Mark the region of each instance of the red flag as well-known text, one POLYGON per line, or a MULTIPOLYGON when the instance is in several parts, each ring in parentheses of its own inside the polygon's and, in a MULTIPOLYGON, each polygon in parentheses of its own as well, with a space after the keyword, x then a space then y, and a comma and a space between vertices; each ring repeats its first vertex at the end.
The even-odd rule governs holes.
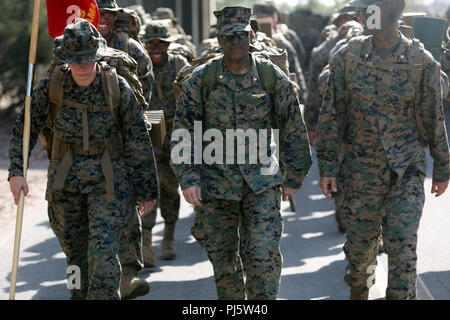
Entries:
POLYGON ((48 28, 49 34, 53 39, 63 34, 65 27, 69 24, 74 22, 78 18, 83 18, 89 21, 96 27, 98 26, 100 15, 96 0, 46 0, 48 21, 48 28))

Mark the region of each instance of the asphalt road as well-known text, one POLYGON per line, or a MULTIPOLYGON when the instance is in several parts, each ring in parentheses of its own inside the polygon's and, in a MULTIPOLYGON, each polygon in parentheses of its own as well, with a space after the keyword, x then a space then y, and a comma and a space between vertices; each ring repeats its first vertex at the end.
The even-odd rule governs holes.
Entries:
MULTIPOLYGON (((334 215, 334 204, 322 195, 318 186, 318 170, 315 162, 301 190, 295 197, 297 213, 290 212, 288 201, 282 203, 282 214, 284 221, 284 229, 281 245, 283 260, 282 278, 279 299, 298 300, 323 299, 339 300, 348 298, 349 291, 343 279, 346 263, 342 248, 345 241, 344 235, 337 230, 334 215)), ((43 193, 39 199, 25 209, 16 295, 16 299, 69 299, 65 278, 66 262, 58 242, 49 226, 46 210, 46 204, 43 193)), ((212 269, 204 251, 189 233, 193 220, 193 210, 184 200, 176 230, 176 244, 178 251, 178 259, 171 261, 158 260, 156 268, 143 270, 140 277, 149 281, 151 288, 150 293, 139 299, 160 300, 204 300, 217 299, 212 269)), ((419 299, 450 299, 450 251, 448 247, 450 240, 450 218, 449 214, 450 192, 437 199, 430 196, 431 181, 427 177, 426 184, 427 198, 419 232, 418 255, 419 299)), ((14 231, 14 221, 0 232, 0 299, 8 299, 14 231)), ((376 271, 377 282, 370 292, 370 299, 383 299, 387 282, 386 269, 386 255, 379 255, 379 264, 376 271)), ((163 222, 158 214, 157 224, 154 230, 154 245, 159 257, 163 228, 163 222)))

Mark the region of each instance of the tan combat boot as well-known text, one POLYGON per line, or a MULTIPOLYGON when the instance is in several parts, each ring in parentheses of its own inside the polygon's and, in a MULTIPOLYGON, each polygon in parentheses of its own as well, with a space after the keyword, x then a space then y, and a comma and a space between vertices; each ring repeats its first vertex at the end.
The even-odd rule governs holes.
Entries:
POLYGON ((357 287, 351 287, 350 292, 350 300, 368 300, 369 289, 365 287, 361 288, 357 287))
POLYGON ((166 260, 170 260, 175 259, 176 255, 176 250, 175 246, 174 237, 175 224, 167 224, 166 222, 164 232, 164 236, 162 242, 162 259, 166 260))
POLYGON ((149 230, 143 229, 142 233, 143 241, 143 245, 142 250, 144 261, 144 267, 151 268, 155 267, 156 265, 156 257, 152 244, 152 230, 149 230))
POLYGON ((138 278, 137 273, 135 268, 130 268, 125 266, 122 270, 122 275, 120 285, 120 289, 121 299, 133 299, 140 296, 146 295, 150 290, 149 286, 147 282, 138 278))

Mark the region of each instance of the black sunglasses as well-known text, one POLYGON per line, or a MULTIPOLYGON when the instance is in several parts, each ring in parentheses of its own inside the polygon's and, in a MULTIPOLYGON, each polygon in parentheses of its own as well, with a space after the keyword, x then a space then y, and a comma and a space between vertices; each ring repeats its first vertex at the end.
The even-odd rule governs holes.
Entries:
POLYGON ((240 40, 242 40, 248 38, 249 34, 249 31, 237 31, 233 33, 223 34, 221 34, 222 39, 226 41, 231 41, 236 38, 240 40))

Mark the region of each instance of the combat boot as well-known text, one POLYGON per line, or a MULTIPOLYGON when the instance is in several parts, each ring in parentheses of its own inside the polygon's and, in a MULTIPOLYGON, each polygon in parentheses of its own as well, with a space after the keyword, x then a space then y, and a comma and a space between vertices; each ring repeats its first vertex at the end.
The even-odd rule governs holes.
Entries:
POLYGON ((120 289, 121 299, 125 300, 126 299, 133 299, 139 296, 145 295, 149 292, 150 288, 147 282, 138 278, 136 269, 132 267, 128 267, 124 266, 122 270, 122 275, 120 285, 120 289))
POLYGON ((170 224, 166 223, 165 226, 164 232, 164 236, 162 242, 162 259, 166 260, 170 260, 175 259, 176 255, 176 250, 175 246, 174 237, 175 224, 170 224))
POLYGON ((156 257, 152 244, 152 230, 143 229, 142 233, 143 241, 143 245, 142 250, 144 261, 144 267, 151 268, 155 267, 156 265, 156 257))
POLYGON ((369 289, 365 287, 361 288, 357 287, 351 287, 350 292, 350 300, 368 300, 369 289))

